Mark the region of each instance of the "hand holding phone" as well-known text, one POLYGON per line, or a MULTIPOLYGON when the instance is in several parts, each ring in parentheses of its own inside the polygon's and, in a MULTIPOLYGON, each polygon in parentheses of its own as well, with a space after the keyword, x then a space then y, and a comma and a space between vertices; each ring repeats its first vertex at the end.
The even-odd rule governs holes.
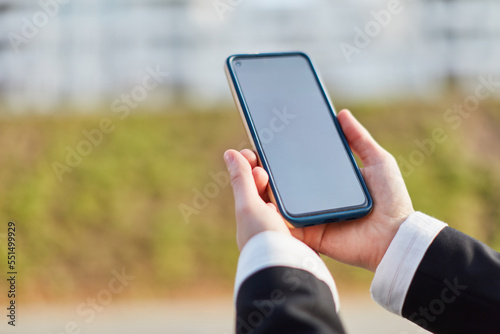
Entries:
POLYGON ((270 195, 284 218, 296 227, 302 227, 359 218, 368 214, 372 208, 372 200, 364 181, 338 123, 333 106, 330 101, 309 58, 304 53, 278 53, 274 54, 238 55, 229 57, 226 62, 226 71, 233 94, 259 162, 269 175, 270 195))
POLYGON ((227 165, 231 176, 236 206, 237 235, 240 251, 249 239, 258 233, 266 231, 276 231, 287 234, 291 234, 318 252, 342 262, 375 271, 400 226, 414 210, 396 161, 391 155, 376 143, 365 128, 348 112, 344 110, 337 115, 339 122, 351 147, 360 158, 364 166, 362 172, 377 204, 369 216, 352 221, 325 224, 301 228, 294 228, 289 231, 282 217, 270 202, 265 192, 267 185, 267 174, 258 164, 256 154, 247 149, 240 153, 232 150, 227 151, 225 155, 226 161, 228 156, 233 157, 232 163, 227 165))

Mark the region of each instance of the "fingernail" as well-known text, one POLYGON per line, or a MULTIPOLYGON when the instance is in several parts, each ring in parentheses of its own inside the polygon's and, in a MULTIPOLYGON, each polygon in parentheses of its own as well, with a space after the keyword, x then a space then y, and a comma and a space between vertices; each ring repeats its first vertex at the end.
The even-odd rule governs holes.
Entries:
POLYGON ((225 151, 224 158, 225 162, 227 167, 229 168, 233 161, 233 158, 231 154, 227 151, 226 153, 225 151))

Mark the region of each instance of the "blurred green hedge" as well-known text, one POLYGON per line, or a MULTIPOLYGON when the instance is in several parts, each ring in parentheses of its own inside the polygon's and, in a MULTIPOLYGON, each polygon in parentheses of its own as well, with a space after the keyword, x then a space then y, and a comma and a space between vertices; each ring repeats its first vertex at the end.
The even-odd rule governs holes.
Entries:
MULTIPOLYGON (((190 296, 231 291, 238 254, 236 247, 232 195, 222 173, 225 169, 221 156, 226 148, 246 146, 247 141, 237 113, 231 105, 215 112, 154 114, 134 110, 135 115, 123 120, 110 115, 97 116, 53 117, 34 116, 5 119, 0 123, 0 220, 5 231, 0 231, 0 244, 5 245, 8 220, 17 222, 18 269, 20 273, 19 289, 22 295, 38 300, 61 300, 85 296, 106 286, 112 269, 124 268, 136 278, 126 294, 133 298, 159 298, 173 296, 190 296), (88 152, 74 168, 65 163, 68 151, 88 152), (114 130, 99 137, 94 130, 99 129, 103 118, 109 118, 114 130), (83 131, 94 134, 95 145, 81 144, 87 139, 83 131), (67 165, 63 173, 54 166, 67 165)), ((398 160, 419 162, 405 179, 416 209, 431 214, 495 247, 500 247, 500 126, 500 102, 483 103, 455 129, 442 116, 461 97, 451 96, 445 99, 426 104, 418 101, 401 101, 394 104, 347 105, 372 133, 398 160), (431 146, 422 146, 436 128, 442 128, 448 139, 436 144, 429 155, 431 146)), ((328 261, 340 286, 367 285, 372 274, 328 261)), ((0 258, 6 258, 6 247, 1 247, 0 258)), ((6 261, 1 261, 0 270, 6 272, 6 261)))

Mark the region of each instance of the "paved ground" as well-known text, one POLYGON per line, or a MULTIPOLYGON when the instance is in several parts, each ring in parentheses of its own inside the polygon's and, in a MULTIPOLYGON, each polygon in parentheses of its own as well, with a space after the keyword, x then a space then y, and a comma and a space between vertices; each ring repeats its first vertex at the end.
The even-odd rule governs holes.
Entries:
MULTIPOLYGON (((86 309, 77 314, 77 304, 60 307, 44 307, 18 308, 17 327, 6 326, 5 319, 0 325, 0 333, 15 333, 30 334, 34 333, 53 334, 134 334, 138 333, 153 334, 200 334, 233 334, 233 315, 232 302, 229 298, 211 301, 181 301, 161 303, 157 302, 128 305, 117 305, 111 304, 95 314, 86 309)), ((347 332, 353 334, 379 333, 388 334, 414 334, 427 333, 410 323, 382 309, 367 297, 352 297, 340 296, 343 302, 341 315, 347 328, 347 332)))

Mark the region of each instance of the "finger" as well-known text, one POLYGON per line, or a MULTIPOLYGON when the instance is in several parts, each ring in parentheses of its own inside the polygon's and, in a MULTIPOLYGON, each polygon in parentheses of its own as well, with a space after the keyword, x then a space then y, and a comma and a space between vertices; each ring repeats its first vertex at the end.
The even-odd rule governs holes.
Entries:
POLYGON ((252 172, 250 164, 244 156, 240 152, 233 150, 229 150, 225 152, 224 157, 229 172, 235 200, 235 205, 237 210, 250 206, 260 199, 252 172))
POLYGON ((370 134, 348 110, 342 110, 337 117, 348 142, 353 151, 359 156, 364 166, 368 166, 376 164, 383 160, 383 148, 374 140, 370 134))
POLYGON ((275 204, 270 202, 266 204, 268 205, 267 206, 277 212, 278 212, 278 210, 275 204))
POLYGON ((262 196, 262 194, 266 193, 269 179, 267 172, 262 168, 260 167, 255 167, 252 172, 254 178, 258 193, 262 196))
POLYGON ((254 168, 257 166, 258 166, 258 160, 256 154, 251 150, 247 149, 243 149, 243 150, 239 152, 247 159, 253 169, 254 168))
POLYGON ((269 194, 268 191, 268 187, 269 177, 267 173, 264 169, 260 167, 257 167, 253 169, 253 174, 257 188, 259 194, 263 201, 267 203, 270 202, 269 194))

